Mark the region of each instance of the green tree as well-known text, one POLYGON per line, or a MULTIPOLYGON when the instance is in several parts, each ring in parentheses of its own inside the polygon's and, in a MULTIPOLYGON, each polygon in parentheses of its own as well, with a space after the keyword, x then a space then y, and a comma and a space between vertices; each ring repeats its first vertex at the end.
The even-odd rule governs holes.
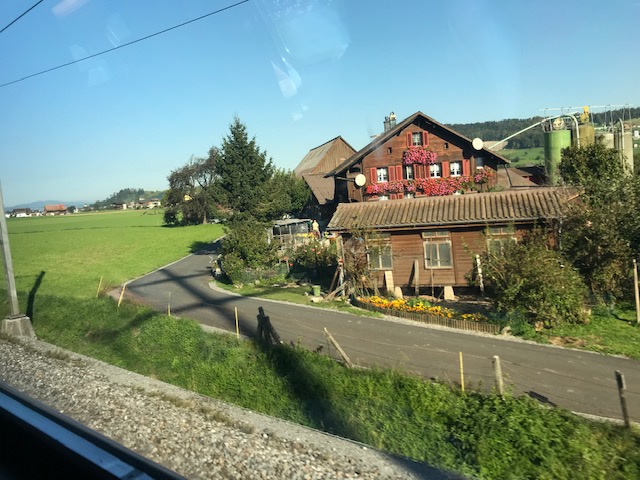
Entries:
POLYGON ((172 224, 180 223, 191 224, 207 223, 212 217, 218 213, 217 205, 220 194, 216 181, 215 167, 220 155, 218 148, 212 147, 207 158, 193 158, 184 166, 171 172, 168 178, 170 190, 165 194, 165 223, 172 224))
POLYGON ((255 215, 258 211, 258 206, 264 197, 267 183, 273 174, 274 168, 272 160, 267 158, 266 152, 261 151, 254 138, 249 140, 246 127, 236 116, 230 126, 229 134, 223 139, 219 157, 215 166, 215 170, 223 204, 236 212, 246 212, 255 215))
POLYGON ((640 247, 640 182, 638 177, 624 175, 618 152, 597 143, 580 148, 572 147, 564 150, 560 170, 565 183, 579 187, 580 197, 575 201, 567 203, 566 216, 563 222, 561 247, 564 254, 582 275, 594 295, 606 299, 632 297, 632 278, 631 259, 638 254, 640 247))
POLYGON ((265 220, 282 218, 284 214, 298 215, 304 208, 310 196, 310 191, 304 179, 297 177, 294 172, 281 169, 276 169, 270 179, 266 182, 264 195, 257 207, 257 215, 265 220))

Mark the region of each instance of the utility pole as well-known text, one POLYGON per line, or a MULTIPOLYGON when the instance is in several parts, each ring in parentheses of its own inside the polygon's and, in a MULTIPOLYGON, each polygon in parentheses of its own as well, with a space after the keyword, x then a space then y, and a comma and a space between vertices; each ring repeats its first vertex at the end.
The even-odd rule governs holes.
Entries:
POLYGON ((0 231, 1 235, 0 239, 5 276, 7 293, 10 309, 9 315, 2 321, 1 332, 9 335, 34 338, 35 334, 29 317, 20 313, 17 295, 8 235, 1 184, 0 185, 0 231))

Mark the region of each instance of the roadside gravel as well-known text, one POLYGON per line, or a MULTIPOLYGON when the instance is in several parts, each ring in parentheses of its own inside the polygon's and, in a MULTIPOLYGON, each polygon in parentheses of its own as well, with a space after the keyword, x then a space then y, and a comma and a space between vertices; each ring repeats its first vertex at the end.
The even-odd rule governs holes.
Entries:
POLYGON ((462 479, 458 475, 446 473, 408 460, 395 458, 366 446, 208 398, 59 348, 37 340, 0 340, 0 380, 131 449, 191 479, 348 479, 462 479))

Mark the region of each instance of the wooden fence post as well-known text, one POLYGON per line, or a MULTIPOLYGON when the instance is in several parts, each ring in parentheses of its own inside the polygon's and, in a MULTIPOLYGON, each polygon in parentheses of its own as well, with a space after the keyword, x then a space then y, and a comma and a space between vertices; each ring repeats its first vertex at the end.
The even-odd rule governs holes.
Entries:
POLYGON ((324 331, 324 333, 328 340, 330 341, 340 354, 348 367, 351 368, 353 367, 353 364, 348 356, 333 337, 330 333, 325 326, 324 331))
POLYGON ((499 356, 495 355, 494 354, 493 359, 494 372, 496 388, 499 394, 502 398, 504 395, 504 388, 503 379, 500 360, 499 356))
POLYGON ((624 422, 625 428, 630 428, 630 421, 627 408, 626 399, 624 394, 626 387, 624 376, 618 369, 615 372, 618 390, 624 422))
POLYGON ((461 389, 461 390, 464 394, 465 389, 464 380, 463 357, 462 352, 459 352, 460 373, 461 389))
POLYGON ((640 323, 640 296, 638 288, 639 287, 638 282, 638 275, 637 262, 635 258, 633 259, 634 281, 634 290, 636 309, 636 320, 639 325, 640 323))

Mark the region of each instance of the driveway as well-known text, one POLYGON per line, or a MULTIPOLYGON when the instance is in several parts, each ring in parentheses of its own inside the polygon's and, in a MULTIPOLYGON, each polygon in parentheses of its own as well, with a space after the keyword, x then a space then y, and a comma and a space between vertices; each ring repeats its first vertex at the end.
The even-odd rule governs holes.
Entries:
POLYGON ((235 333, 235 312, 237 308, 240 335, 254 337, 256 333, 258 308, 262 307, 284 342, 292 342, 314 350, 322 346, 322 352, 337 356, 335 348, 329 344, 323 333, 324 327, 329 331, 354 363, 365 366, 375 365, 400 369, 426 377, 460 383, 460 352, 462 352, 465 385, 469 388, 491 388, 494 384, 492 360, 494 355, 499 355, 506 384, 516 395, 527 394, 551 406, 558 405, 573 411, 612 418, 622 418, 615 376, 616 369, 624 373, 627 387, 626 399, 631 420, 640 423, 640 362, 633 360, 491 336, 472 334, 427 326, 414 322, 388 317, 383 319, 357 316, 340 312, 255 298, 241 297, 210 286, 211 277, 210 264, 216 252, 212 250, 199 252, 129 283, 127 287, 128 295, 164 312, 170 309, 172 315, 191 318, 206 326, 235 333))

